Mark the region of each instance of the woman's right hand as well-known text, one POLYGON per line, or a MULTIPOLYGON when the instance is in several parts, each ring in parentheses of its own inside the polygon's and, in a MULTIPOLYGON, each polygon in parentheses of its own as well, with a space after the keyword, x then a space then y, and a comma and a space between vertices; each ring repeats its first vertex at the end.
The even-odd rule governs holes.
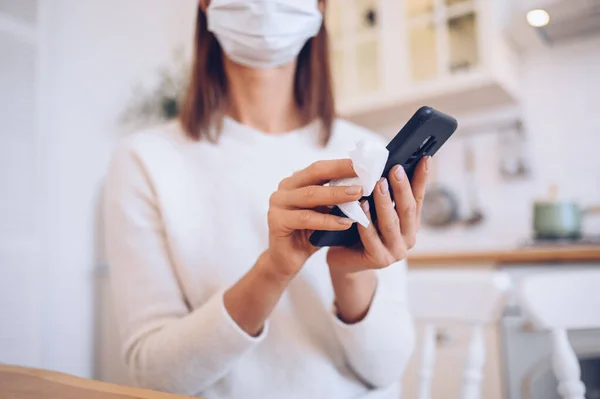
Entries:
POLYGON ((350 158, 341 160, 319 161, 281 181, 276 192, 271 195, 268 214, 269 246, 261 255, 254 266, 241 279, 224 293, 224 305, 232 319, 245 331, 252 336, 258 336, 262 330, 265 322, 288 285, 289 281, 299 272, 308 258, 318 249, 310 244, 309 237, 313 230, 345 230, 351 227, 352 223, 350 219, 330 215, 326 206, 358 200, 362 197, 362 188, 358 186, 344 187, 331 187, 322 185, 331 180, 356 176, 350 158))
POLYGON ((359 200, 363 193, 361 186, 345 186, 331 187, 322 185, 331 180, 352 177, 356 176, 350 159, 333 160, 319 161, 281 181, 277 191, 271 195, 268 214, 269 236, 269 246, 267 253, 277 274, 285 278, 290 278, 298 273, 308 258, 318 249, 310 244, 309 237, 314 230, 346 230, 352 226, 352 220, 328 214, 328 209, 323 207, 359 200))

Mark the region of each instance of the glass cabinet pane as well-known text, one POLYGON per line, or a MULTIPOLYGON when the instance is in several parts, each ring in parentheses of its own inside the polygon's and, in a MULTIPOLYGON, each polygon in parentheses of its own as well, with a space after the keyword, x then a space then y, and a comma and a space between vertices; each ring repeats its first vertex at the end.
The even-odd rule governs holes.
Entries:
POLYGON ((424 14, 432 13, 434 9, 434 0, 406 0, 407 12, 408 16, 414 16, 424 14))
POLYGON ((450 52, 450 63, 449 68, 451 73, 456 73, 470 70, 477 66, 479 59, 477 41, 477 30, 476 17, 473 12, 468 14, 452 18, 448 21, 450 52))
POLYGON ((420 26, 415 26, 409 30, 409 45, 411 64, 411 72, 413 80, 427 80, 436 77, 438 73, 438 60, 435 25, 431 24, 420 26))
POLYGON ((353 21, 352 25, 353 31, 360 34, 361 33, 373 31, 377 28, 378 24, 378 19, 377 21, 378 13, 377 0, 355 0, 353 10, 353 21))
POLYGON ((371 41, 367 41, 359 44, 356 49, 358 81, 358 89, 361 94, 369 93, 377 91, 380 87, 379 46, 378 41, 375 40, 371 41))

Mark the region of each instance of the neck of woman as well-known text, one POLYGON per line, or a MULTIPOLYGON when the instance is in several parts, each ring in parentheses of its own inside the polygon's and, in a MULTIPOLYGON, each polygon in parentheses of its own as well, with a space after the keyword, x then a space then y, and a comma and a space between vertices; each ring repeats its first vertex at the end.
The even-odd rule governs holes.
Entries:
POLYGON ((263 132, 272 134, 283 133, 299 128, 308 122, 303 120, 301 113, 294 99, 294 82, 296 63, 292 62, 276 68, 260 69, 249 68, 235 63, 225 57, 225 67, 228 83, 229 106, 228 115, 243 124, 263 132))

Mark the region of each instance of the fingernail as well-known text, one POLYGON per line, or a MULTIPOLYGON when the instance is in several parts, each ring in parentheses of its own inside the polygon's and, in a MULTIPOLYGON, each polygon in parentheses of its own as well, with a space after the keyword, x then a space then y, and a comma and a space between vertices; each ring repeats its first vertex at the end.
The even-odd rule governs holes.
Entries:
POLYGON ((426 158, 425 165, 425 171, 428 172, 429 172, 431 165, 431 156, 427 156, 426 158))
POLYGON ((380 181, 379 185, 381 194, 385 195, 388 194, 389 190, 388 182, 387 179, 383 178, 380 181))
POLYGON ((346 226, 349 226, 353 224, 353 221, 351 219, 339 217, 337 220, 339 224, 346 226))
POLYGON ((357 195, 361 193, 362 189, 362 187, 360 186, 350 186, 346 188, 345 193, 348 195, 357 195))
POLYGON ((368 201, 364 201, 361 206, 362 206, 363 211, 368 215, 369 209, 370 209, 369 204, 369 202, 368 201))
POLYGON ((406 176, 406 173, 404 169, 401 165, 397 165, 395 170, 394 172, 395 178, 399 181, 403 181, 406 176))

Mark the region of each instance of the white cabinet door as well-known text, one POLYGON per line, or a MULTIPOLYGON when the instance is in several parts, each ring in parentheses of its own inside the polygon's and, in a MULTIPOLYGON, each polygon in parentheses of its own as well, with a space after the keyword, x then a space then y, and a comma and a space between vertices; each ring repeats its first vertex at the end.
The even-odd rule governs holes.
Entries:
POLYGON ((330 52, 338 113, 347 119, 375 130, 395 132, 420 106, 429 105, 455 116, 497 106, 515 105, 519 95, 516 53, 505 39, 501 26, 501 9, 508 7, 503 0, 329 0, 327 12, 327 25, 331 40, 330 52))
POLYGON ((40 272, 38 230, 38 198, 36 142, 37 82, 38 51, 36 41, 36 18, 37 0, 0 0, 0 216, 0 363, 39 365, 40 351, 40 272))
POLYGON ((415 85, 424 82, 446 79, 458 74, 471 72, 479 68, 480 61, 478 51, 479 41, 482 36, 478 26, 478 10, 475 0, 405 0, 408 34, 409 58, 411 74, 410 79, 415 85))
POLYGON ((376 0, 332 0, 328 2, 327 25, 331 40, 330 51, 332 66, 332 74, 337 98, 341 100, 379 94, 384 88, 382 79, 383 71, 383 55, 381 47, 382 37, 382 30, 380 21, 382 11, 380 1, 376 0))

